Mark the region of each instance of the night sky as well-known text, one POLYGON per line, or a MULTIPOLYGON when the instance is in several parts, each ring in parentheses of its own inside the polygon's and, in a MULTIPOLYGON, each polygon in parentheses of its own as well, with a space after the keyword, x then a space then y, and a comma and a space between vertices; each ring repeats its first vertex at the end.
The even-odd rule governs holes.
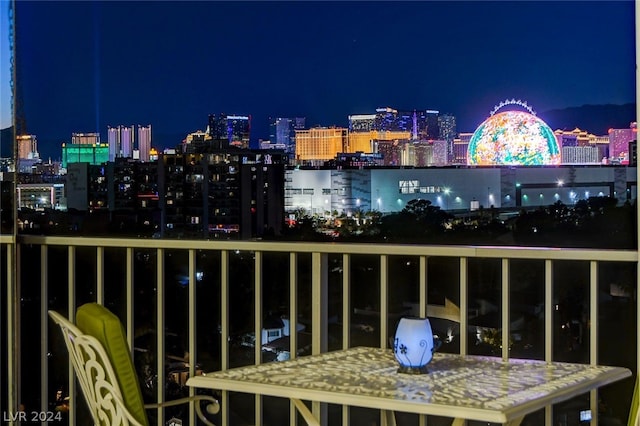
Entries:
POLYGON ((376 107, 389 106, 399 109, 435 109, 458 116, 458 131, 471 131, 486 118, 494 105, 507 98, 525 99, 538 112, 587 104, 621 104, 635 102, 634 2, 630 1, 512 2, 203 2, 59 2, 17 1, 18 76, 28 133, 37 134, 42 158, 60 158, 60 142, 70 141, 71 133, 99 131, 106 142, 106 125, 152 124, 154 147, 175 146, 187 133, 205 128, 209 113, 252 115, 252 145, 268 135, 268 116, 307 116, 307 125, 347 125, 348 114, 372 113, 376 107))

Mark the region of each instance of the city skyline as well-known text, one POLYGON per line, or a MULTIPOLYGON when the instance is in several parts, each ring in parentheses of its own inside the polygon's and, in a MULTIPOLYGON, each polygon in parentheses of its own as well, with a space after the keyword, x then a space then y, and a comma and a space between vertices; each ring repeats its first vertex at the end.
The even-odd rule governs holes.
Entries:
POLYGON ((196 3, 154 2, 18 2, 16 10, 19 79, 27 131, 37 135, 43 158, 56 157, 62 142, 69 140, 71 132, 106 132, 107 126, 122 123, 152 123, 154 146, 173 146, 189 132, 205 129, 208 114, 252 115, 251 145, 269 137, 268 117, 307 116, 307 126, 347 126, 348 115, 367 113, 384 106, 400 109, 434 109, 457 116, 459 131, 471 131, 487 117, 492 106, 506 98, 525 99, 538 111, 591 104, 621 104, 635 102, 633 1, 613 2, 517 2, 298 3, 208 2, 196 3), (118 31, 109 31, 112 22, 118 22, 118 31))

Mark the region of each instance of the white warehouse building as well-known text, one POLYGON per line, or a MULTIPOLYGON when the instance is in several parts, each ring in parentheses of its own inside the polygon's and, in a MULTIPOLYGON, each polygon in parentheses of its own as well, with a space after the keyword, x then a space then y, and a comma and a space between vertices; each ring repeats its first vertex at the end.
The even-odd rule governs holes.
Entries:
POLYGON ((445 210, 461 211, 493 206, 501 209, 534 207, 553 204, 557 201, 570 205, 593 196, 612 196, 618 199, 618 205, 636 198, 636 168, 624 166, 517 166, 505 167, 490 167, 329 169, 312 169, 296 168, 285 171, 285 211, 290 212, 302 208, 314 214, 322 215, 328 212, 349 213, 359 209, 366 211, 375 210, 385 213, 397 212, 403 209, 408 201, 415 199, 426 199, 445 210))

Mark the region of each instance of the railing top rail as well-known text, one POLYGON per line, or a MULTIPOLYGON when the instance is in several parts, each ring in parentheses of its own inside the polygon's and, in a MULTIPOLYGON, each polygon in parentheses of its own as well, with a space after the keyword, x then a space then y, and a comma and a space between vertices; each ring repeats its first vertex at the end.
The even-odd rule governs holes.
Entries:
POLYGON ((0 244, 8 244, 15 243, 15 238, 13 235, 7 234, 0 234, 0 244))
MULTIPOLYGON (((17 241, 22 244, 75 246, 92 247, 127 247, 145 249, 213 250, 311 253, 315 252, 333 254, 366 254, 453 257, 568 260, 638 262, 638 250, 587 249, 544 247, 443 245, 409 244, 390 244, 315 242, 282 242, 258 240, 244 241, 227 241, 155 239, 45 236, 17 235, 17 241)), ((12 238, 6 242, 13 242, 12 238)))

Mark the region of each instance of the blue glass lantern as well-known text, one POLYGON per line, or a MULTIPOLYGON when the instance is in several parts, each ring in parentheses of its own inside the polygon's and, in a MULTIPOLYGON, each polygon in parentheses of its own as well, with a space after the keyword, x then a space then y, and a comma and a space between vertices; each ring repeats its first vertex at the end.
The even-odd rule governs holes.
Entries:
POLYGON ((415 318, 405 317, 401 318, 396 330, 393 348, 395 357, 399 364, 398 372, 412 374, 425 374, 428 372, 426 367, 433 357, 434 347, 434 342, 433 335, 429 320, 426 318, 415 318))

